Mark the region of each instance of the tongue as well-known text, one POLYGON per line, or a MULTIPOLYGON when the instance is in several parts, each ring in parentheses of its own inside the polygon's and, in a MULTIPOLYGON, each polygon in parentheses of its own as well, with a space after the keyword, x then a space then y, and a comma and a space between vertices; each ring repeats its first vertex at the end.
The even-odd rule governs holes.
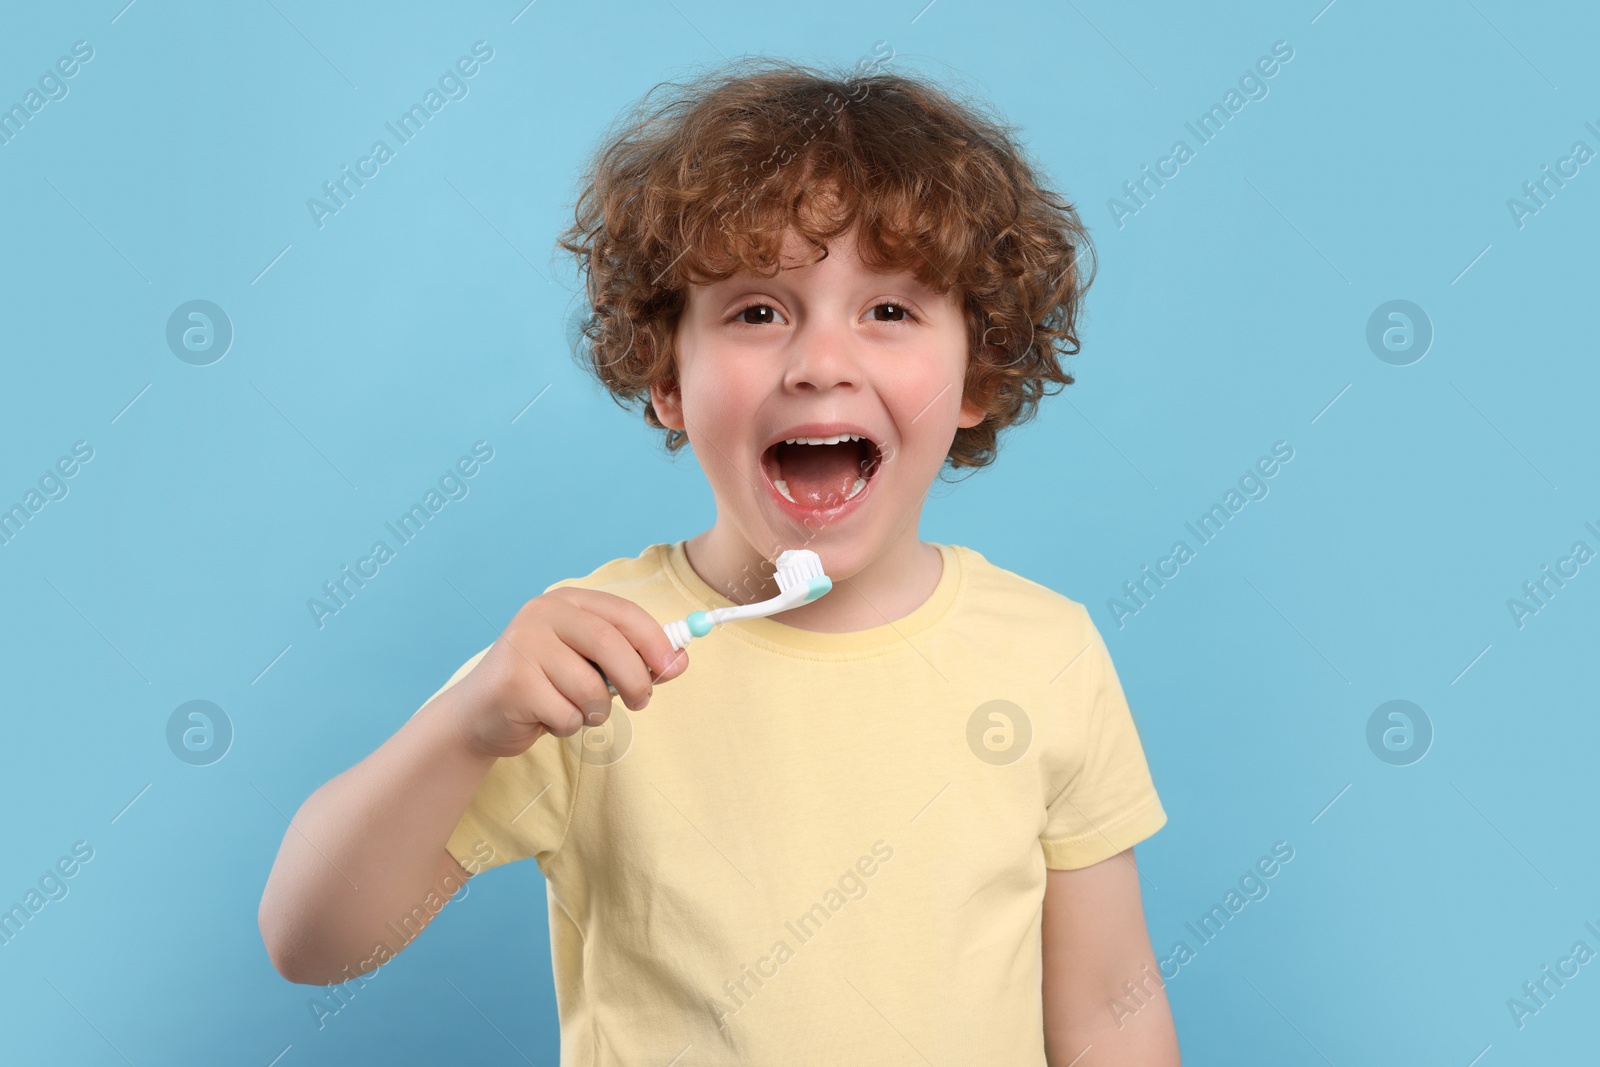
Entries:
POLYGON ((779 445, 776 456, 781 476, 786 483, 790 495, 796 502, 809 507, 832 507, 843 503, 855 480, 861 476, 860 461, 860 445, 847 442, 834 445, 779 445))

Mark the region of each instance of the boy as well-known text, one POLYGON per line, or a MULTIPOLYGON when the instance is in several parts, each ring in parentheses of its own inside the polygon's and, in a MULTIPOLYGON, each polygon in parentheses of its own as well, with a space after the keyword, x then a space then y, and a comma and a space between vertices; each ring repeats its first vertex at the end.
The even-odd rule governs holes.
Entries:
POLYGON ((989 563, 974 549, 919 541, 921 503, 940 469, 991 463, 1000 429, 1031 417, 1047 383, 1070 384, 1056 353, 1074 354, 1087 236, 1071 205, 1045 189, 1006 131, 919 80, 885 74, 846 79, 771 60, 701 80, 612 136, 596 157, 563 244, 588 274, 587 363, 618 401, 638 399, 672 451, 690 441, 716 496, 716 523, 691 540, 657 544, 537 596, 374 754, 309 797, 286 836, 262 901, 261 928, 275 966, 292 981, 331 984, 388 960, 473 873, 531 856, 546 876, 563 1064, 945 1064, 1174 1067, 1179 1052, 1145 928, 1132 847, 1166 822, 1107 648, 1081 604, 989 563), (818 552, 834 591, 780 616, 725 625, 673 654, 660 624, 705 609, 775 596, 770 560, 789 547, 818 552))

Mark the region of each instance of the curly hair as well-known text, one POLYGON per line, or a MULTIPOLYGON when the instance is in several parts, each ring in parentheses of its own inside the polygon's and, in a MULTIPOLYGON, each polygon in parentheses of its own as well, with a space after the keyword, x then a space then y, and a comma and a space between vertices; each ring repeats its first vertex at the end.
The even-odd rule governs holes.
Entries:
POLYGON ((986 413, 979 425, 957 430, 945 462, 952 467, 982 467, 994 461, 999 431, 1034 417, 1039 399, 1074 382, 1057 357, 1079 352, 1077 328, 1082 298, 1094 274, 1094 249, 1073 205, 1046 188, 1009 126, 919 79, 874 70, 881 55, 850 70, 823 70, 765 57, 742 60, 679 83, 661 82, 613 126, 585 170, 573 222, 557 243, 578 258, 589 306, 574 355, 623 407, 642 398, 646 423, 665 431, 668 453, 680 450, 688 435, 661 425, 648 394, 653 382, 675 389, 674 335, 691 284, 708 284, 741 273, 775 276, 785 235, 792 230, 826 257, 828 241, 857 227, 857 252, 869 270, 911 273, 941 295, 957 289, 970 337, 964 397, 986 413))

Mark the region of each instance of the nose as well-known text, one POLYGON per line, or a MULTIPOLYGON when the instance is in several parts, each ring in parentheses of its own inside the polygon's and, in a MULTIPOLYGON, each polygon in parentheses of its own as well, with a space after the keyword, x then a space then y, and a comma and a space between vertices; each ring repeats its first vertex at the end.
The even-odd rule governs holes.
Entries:
POLYGON ((847 326, 812 318, 793 337, 783 383, 786 391, 793 392, 813 391, 824 392, 837 387, 851 388, 861 384, 862 372, 855 346, 855 340, 847 326))

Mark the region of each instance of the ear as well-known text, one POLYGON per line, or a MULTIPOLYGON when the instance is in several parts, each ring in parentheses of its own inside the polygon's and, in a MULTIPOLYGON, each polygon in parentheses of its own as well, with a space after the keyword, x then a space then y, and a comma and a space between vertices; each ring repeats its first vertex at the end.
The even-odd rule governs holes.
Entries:
MULTIPOLYGON (((959 410, 957 424, 958 428, 971 428, 980 424, 987 416, 986 410, 972 400, 971 394, 966 387, 967 382, 963 382, 963 397, 959 410)), ((993 354, 999 354, 1000 350, 992 346, 988 346, 986 351, 993 354)))
POLYGON ((683 417, 681 392, 676 381, 668 384, 659 379, 651 383, 650 390, 651 403, 657 418, 666 428, 682 431, 686 426, 683 417))

